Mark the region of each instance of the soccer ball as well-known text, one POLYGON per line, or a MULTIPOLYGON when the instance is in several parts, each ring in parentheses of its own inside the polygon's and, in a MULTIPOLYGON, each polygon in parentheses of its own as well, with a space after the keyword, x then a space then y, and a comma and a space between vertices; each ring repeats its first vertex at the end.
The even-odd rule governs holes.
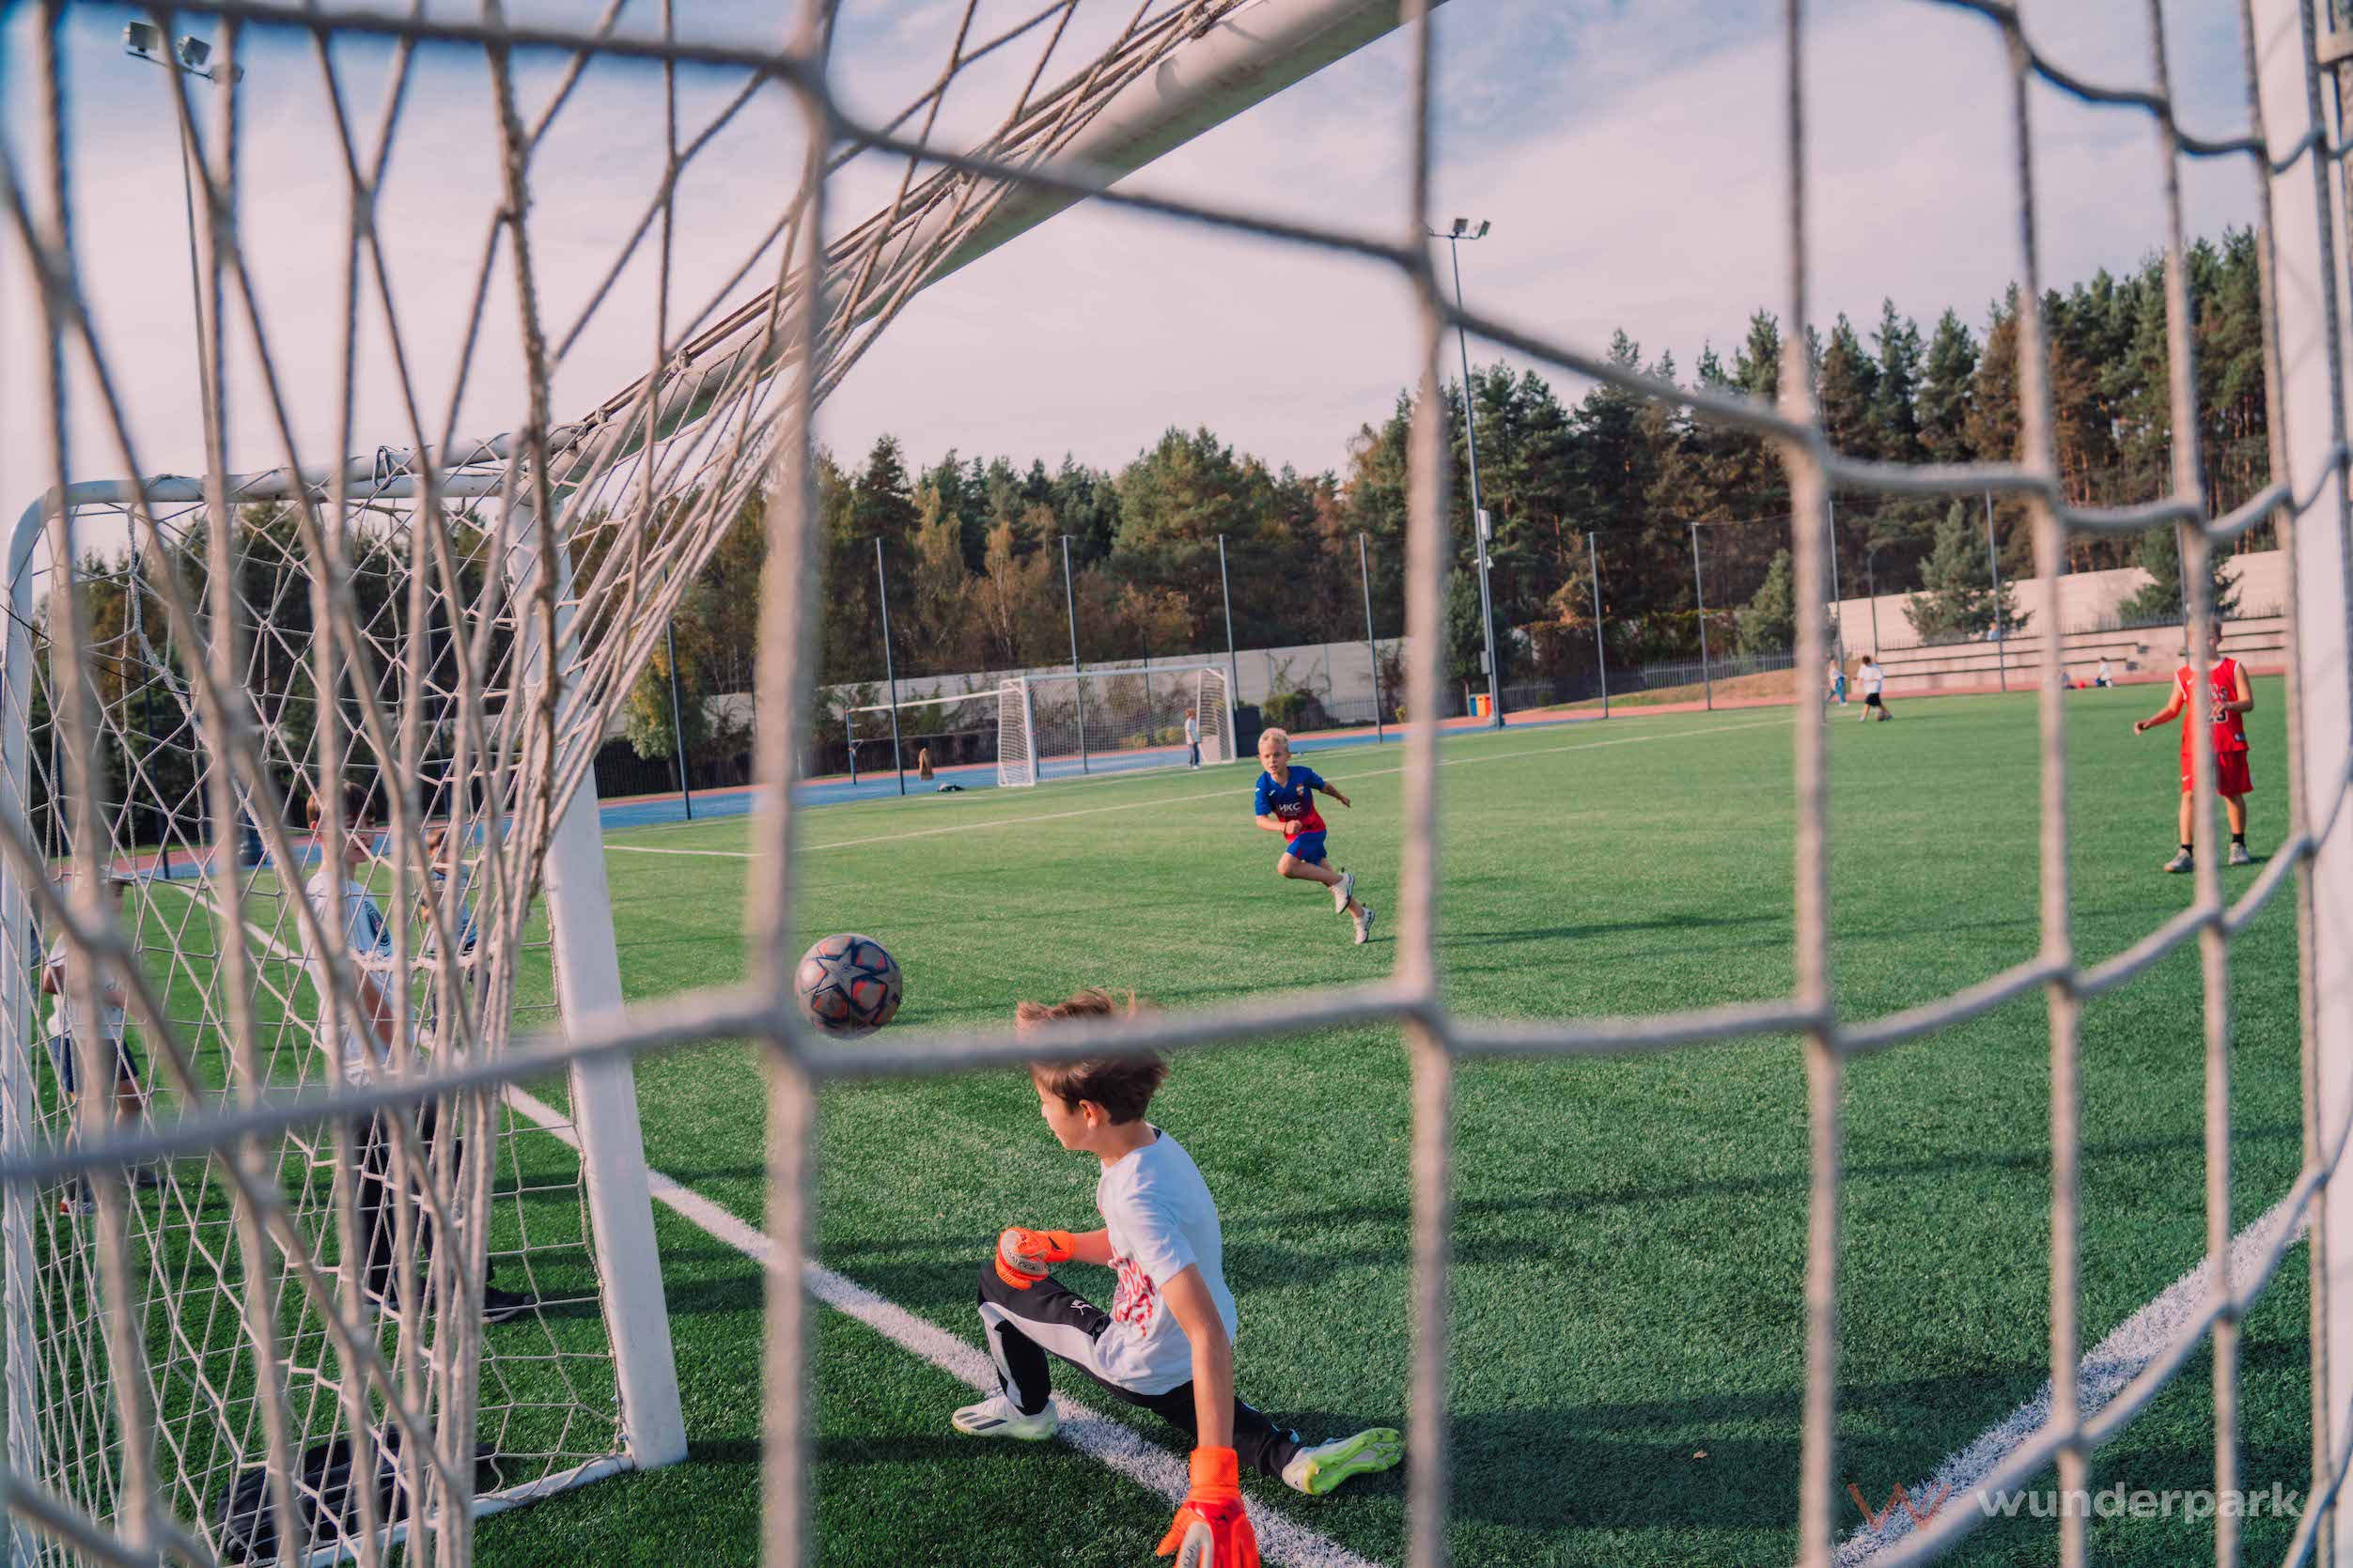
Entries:
POLYGON ((798 964, 794 986, 806 1018, 827 1033, 853 1037, 880 1028, 893 1019, 902 1001, 903 978, 896 963, 880 942, 860 933, 827 936, 809 948, 798 964))

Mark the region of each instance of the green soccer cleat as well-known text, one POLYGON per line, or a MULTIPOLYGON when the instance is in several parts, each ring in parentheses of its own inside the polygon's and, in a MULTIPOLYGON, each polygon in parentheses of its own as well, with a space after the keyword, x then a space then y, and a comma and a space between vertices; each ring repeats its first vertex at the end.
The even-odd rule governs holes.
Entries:
POLYGON ((1375 1428, 1301 1451, 1284 1468, 1282 1480, 1296 1491, 1312 1496, 1327 1495, 1354 1476, 1386 1470, 1399 1463, 1405 1454, 1401 1436, 1395 1429, 1375 1428))

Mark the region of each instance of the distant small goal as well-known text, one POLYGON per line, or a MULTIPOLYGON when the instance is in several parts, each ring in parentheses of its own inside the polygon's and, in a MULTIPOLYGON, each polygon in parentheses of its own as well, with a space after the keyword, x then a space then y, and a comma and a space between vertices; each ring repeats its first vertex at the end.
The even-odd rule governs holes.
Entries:
POLYGON ((1029 786, 1042 780, 1191 765, 1209 766, 1236 759, 1228 673, 1222 665, 1205 664, 1023 675, 1006 679, 997 689, 998 783, 1006 786, 1029 786))

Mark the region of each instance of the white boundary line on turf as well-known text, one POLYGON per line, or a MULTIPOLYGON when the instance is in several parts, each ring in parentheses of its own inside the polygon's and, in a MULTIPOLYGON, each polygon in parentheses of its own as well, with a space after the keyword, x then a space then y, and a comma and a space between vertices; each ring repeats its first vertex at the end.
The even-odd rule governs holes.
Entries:
MULTIPOLYGON (((928 1363, 984 1393, 996 1390, 995 1371, 988 1357, 946 1331, 809 1258, 803 1263, 809 1294, 928 1363)), ((1053 1399, 1061 1421, 1058 1436, 1081 1452, 1163 1498, 1173 1508, 1182 1503, 1190 1491, 1189 1468, 1176 1454, 1057 1393, 1053 1399)), ((661 1172, 647 1169, 651 1196, 693 1225, 768 1269, 774 1262, 775 1249, 769 1237, 715 1203, 661 1172)), ((1301 1568, 1382 1568, 1377 1563, 1262 1505, 1250 1515, 1262 1553, 1270 1560, 1301 1568)), ((578 1135, 567 1118, 517 1084, 503 1085, 503 1098, 512 1110, 579 1155, 578 1135)), ((268 949, 285 956, 288 952, 267 932, 247 921, 244 928, 268 949)), ((195 902, 218 909, 201 889, 185 889, 195 902)))
MULTIPOLYGON (((996 1391, 997 1379, 988 1356, 950 1333, 810 1259, 803 1260, 804 1278, 811 1295, 936 1368, 984 1393, 996 1391)), ((1174 1508, 1189 1492, 1188 1469, 1176 1454, 1058 1394, 1054 1401, 1061 1422, 1058 1436, 1081 1452, 1163 1498, 1174 1508)), ((707 1234, 732 1247, 766 1270, 774 1265, 776 1250, 771 1238, 721 1205, 658 1171, 648 1171, 652 1197, 707 1234)), ((1250 1512, 1262 1554, 1270 1560, 1307 1568, 1379 1568, 1377 1564, 1262 1504, 1250 1512)), ((560 1113, 516 1086, 507 1087, 505 1097, 517 1111, 577 1152, 577 1136, 560 1113)))
MULTIPOLYGON (((1002 827, 1067 819, 1080 816, 1232 798, 1237 791, 1227 790, 966 823, 819 844, 795 846, 800 854, 1002 827)), ((1711 736, 1788 722, 1787 719, 1779 718, 1668 734, 1627 737, 1440 760, 1441 767, 1459 767, 1570 751, 1711 736)), ((747 859, 761 858, 754 852, 672 848, 606 843, 607 851, 747 859)), ((1403 766, 1345 775, 1352 780, 1404 773, 1403 766)))
MULTIPOLYGON (((2182 1276, 2120 1325, 2080 1360, 2078 1375, 2081 1417, 2090 1421, 2180 1333, 2183 1326, 2205 1304, 2209 1290, 2205 1263, 2182 1276)), ((1951 1507, 1978 1506, 1974 1492, 1982 1480, 2049 1422, 2053 1389, 2046 1380, 2037 1394, 1942 1463, 1934 1475, 1907 1488, 1909 1497, 1951 1507)), ((1916 1528, 1907 1509, 1891 1507, 1879 1525, 1866 1524, 1840 1545, 1836 1561, 1840 1568, 1860 1568, 1916 1528)), ((2235 1237, 2228 1256, 2233 1284, 2252 1276, 2256 1263, 2274 1244, 2291 1201, 2283 1198, 2235 1237)))

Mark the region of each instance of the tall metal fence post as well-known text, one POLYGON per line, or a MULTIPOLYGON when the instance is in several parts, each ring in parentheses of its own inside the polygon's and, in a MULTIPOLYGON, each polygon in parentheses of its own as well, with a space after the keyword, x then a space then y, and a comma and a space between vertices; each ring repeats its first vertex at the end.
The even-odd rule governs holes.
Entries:
POLYGON ((1379 660, 1379 653, 1369 590, 1369 575, 1366 533, 1359 531, 1360 580, 1365 623, 1366 642, 1371 664, 1377 744, 1384 740, 1384 705, 1379 660))
POLYGON ((1228 649, 1230 689, 1227 699, 1230 712, 1232 706, 1240 703, 1238 659, 1231 611, 1230 591, 1226 564, 1225 536, 1222 533, 1218 537, 1218 552, 1220 568, 1221 591, 1228 649))
POLYGON ((855 751, 856 739, 854 732, 854 722, 850 711, 846 709, 844 715, 846 745, 849 761, 849 779, 853 787, 858 784, 858 771, 855 751))
POLYGON ((1843 630, 1843 590, 1840 578, 1834 491, 1826 487, 1825 500, 1829 527, 1829 550, 1831 575, 1831 644, 1834 655, 1843 660, 1844 654, 1843 630))
POLYGON ((1606 646, 1603 631, 1601 602, 1598 582, 1597 550, 1595 531, 1588 530, 1589 564, 1593 600, 1597 661, 1599 676, 1603 720, 1609 718, 1610 706, 1606 667, 1606 646))
MULTIPOLYGON (((1995 538, 1993 513, 1989 489, 1983 492, 1985 508, 1989 570, 1993 593, 1994 639, 1997 651, 1998 689, 2006 693, 2006 655, 2002 613, 2002 588, 1995 538)), ((2050 658, 2060 660, 2062 652, 2055 629, 2046 629, 2046 634, 2051 641, 2050 658)))
POLYGON ((897 781, 897 792, 902 796, 906 794, 905 767, 900 737, 892 641, 882 539, 878 536, 875 542, 883 645, 894 754, 893 760, 897 781))
POLYGON ((1077 709, 1078 739, 1083 774, 1091 772, 1085 736, 1085 712, 1083 674, 1080 659, 1075 618, 1075 600, 1068 547, 1069 536, 1060 536, 1062 557, 1066 585, 1066 607, 1069 629, 1071 657, 1077 709))
POLYGON ((682 715, 673 618, 665 621, 665 645, 673 722, 674 757, 686 821, 693 821, 692 793, 687 766, 687 756, 682 729, 682 715))
POLYGON ((1690 526, 1694 574, 1695 602, 1697 606, 1704 688, 1707 711, 1712 711, 1712 676, 1710 673, 1706 624, 1706 614, 1699 547, 1697 537, 1697 524, 1694 520, 1690 526))

